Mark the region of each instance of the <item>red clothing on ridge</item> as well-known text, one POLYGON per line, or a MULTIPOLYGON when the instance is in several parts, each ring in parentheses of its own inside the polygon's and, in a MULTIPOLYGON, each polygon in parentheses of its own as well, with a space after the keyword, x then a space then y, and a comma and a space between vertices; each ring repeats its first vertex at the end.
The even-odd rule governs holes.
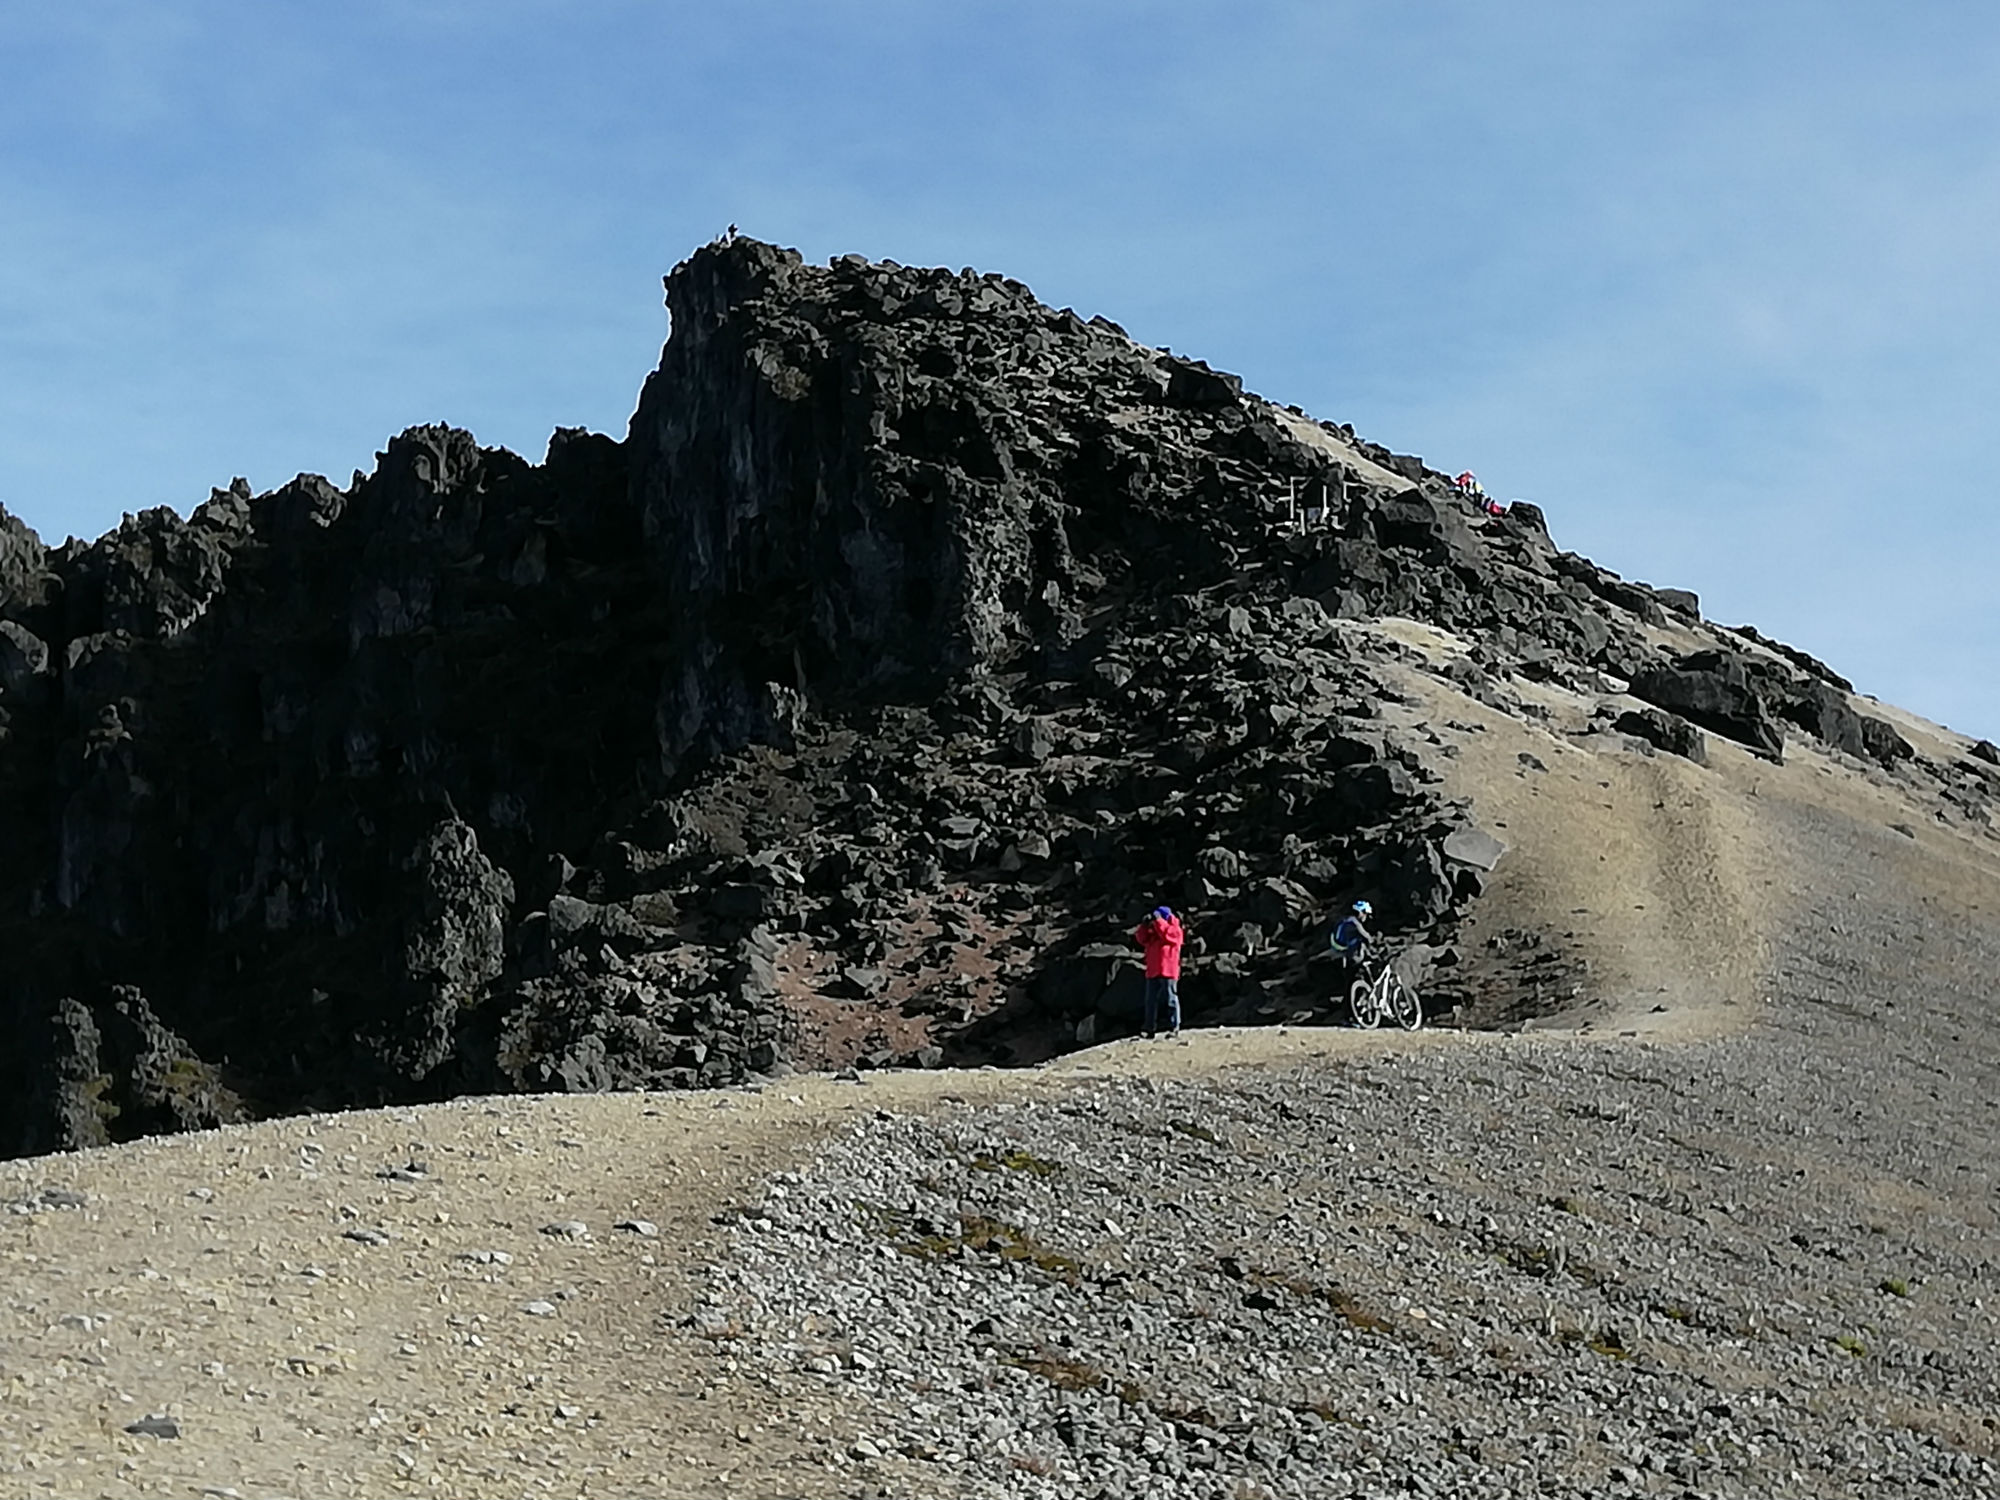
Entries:
POLYGON ((1180 975, 1180 959, 1184 933, 1179 917, 1160 918, 1149 917, 1134 931, 1134 938, 1145 950, 1145 977, 1178 979, 1180 975))

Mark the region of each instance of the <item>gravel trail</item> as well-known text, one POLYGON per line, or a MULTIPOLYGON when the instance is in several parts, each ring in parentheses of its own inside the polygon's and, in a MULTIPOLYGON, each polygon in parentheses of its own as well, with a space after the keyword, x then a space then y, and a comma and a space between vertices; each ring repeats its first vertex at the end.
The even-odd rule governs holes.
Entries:
MULTIPOLYGON (((2000 1248, 1992 1151, 2000 1058, 1992 1015, 2000 936, 1930 875, 1902 834, 1792 806, 1783 833, 1802 861, 1794 919, 1773 957, 1772 995, 1756 1023, 1714 1041, 1665 1043, 1543 1035, 1378 1039, 1302 1061, 1189 1077, 1077 1075, 1059 1095, 865 1119, 742 1211, 696 1314, 780 1406, 838 1393, 866 1416, 845 1455, 858 1493, 1116 1497, 1655 1495, 1724 1497, 2000 1494, 2000 1248)), ((1126 1043, 1101 1058, 1112 1072, 1175 1072, 1172 1044, 1126 1043)))

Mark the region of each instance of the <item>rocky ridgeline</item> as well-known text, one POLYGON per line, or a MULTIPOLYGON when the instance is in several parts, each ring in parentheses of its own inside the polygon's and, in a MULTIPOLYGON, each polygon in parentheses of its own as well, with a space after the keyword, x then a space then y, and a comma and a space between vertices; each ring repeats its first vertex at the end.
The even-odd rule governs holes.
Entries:
MULTIPOLYGON (((1648 644, 1647 625, 1698 617, 1693 596, 1623 581, 1552 545, 1534 507, 1477 516, 1425 465, 1244 394, 1238 381, 1037 301, 1016 281, 841 258, 825 269, 753 240, 702 248, 667 279, 674 331, 624 440, 559 430, 539 466, 442 425, 407 430, 344 489, 311 475, 257 497, 240 481, 183 519, 164 508, 54 550, 0 511, 0 1101, 0 1150, 34 1152, 278 1111, 487 1090, 714 1085, 791 1064, 1025 1057, 1128 1020, 1121 934, 1156 899, 1188 906, 1196 923, 1193 1019, 1287 1015, 1322 998, 1305 961, 1335 907, 1366 893, 1391 931, 1448 965, 1457 922, 1480 889, 1479 861, 1449 857, 1469 814, 1438 799, 1419 753, 1380 731, 1378 681, 1341 618, 1405 614, 1464 631, 1481 643, 1460 681, 1489 698, 1512 672, 1598 686, 1613 677, 1656 705, 1625 726, 1670 749, 1699 754, 1698 725, 1778 755, 1788 728, 1890 764, 1911 752, 1816 662, 1755 643, 1673 659, 1648 644)), ((1992 790, 1971 766, 1961 796, 1992 790)))

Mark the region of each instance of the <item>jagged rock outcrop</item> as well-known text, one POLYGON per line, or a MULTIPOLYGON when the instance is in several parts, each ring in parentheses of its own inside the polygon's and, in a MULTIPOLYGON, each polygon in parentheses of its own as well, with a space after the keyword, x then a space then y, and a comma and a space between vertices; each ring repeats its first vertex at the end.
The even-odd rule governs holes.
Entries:
POLYGON ((161 509, 54 552, 0 511, 0 1148, 28 1152, 263 1112, 493 1089, 711 1085, 804 1059, 1005 1058, 1121 1022, 1127 998, 1108 955, 1139 912, 1165 898, 1195 915, 1190 1017, 1271 1015, 1324 998, 1308 963, 1331 911, 1366 893, 1389 929, 1445 953, 1483 872, 1446 852, 1470 813, 1440 800, 1423 755, 1380 730, 1381 679, 1342 621, 1401 613, 1456 630, 1477 645, 1453 670, 1470 694, 1503 702, 1509 674, 1642 698, 1775 755, 1780 723, 1885 764, 1910 748, 1814 662, 1751 642, 1708 663, 1675 659, 1660 632, 1699 616, 1693 595, 1628 582, 1554 546, 1534 506, 1477 514, 1424 462, 1244 394, 1236 378, 1137 344, 1114 324, 1044 307, 1017 281, 844 258, 824 267, 744 239, 699 250, 668 279, 674 331, 623 440, 563 429, 538 465, 443 425, 406 430, 344 489, 311 475, 257 497, 240 480, 183 518, 161 509))
POLYGON ((1782 757, 1784 737, 1765 697, 1757 690, 1746 660, 1706 650, 1645 668, 1631 679, 1632 693, 1645 701, 1775 759, 1782 757))
POLYGON ((1700 730, 1679 715, 1653 708, 1623 711, 1613 723, 1614 729, 1639 739, 1654 747, 1699 763, 1707 762, 1706 743, 1700 730))
POLYGON ((48 565, 48 550, 33 530, 0 506, 0 610, 9 613, 37 608, 44 604, 55 582, 48 565))

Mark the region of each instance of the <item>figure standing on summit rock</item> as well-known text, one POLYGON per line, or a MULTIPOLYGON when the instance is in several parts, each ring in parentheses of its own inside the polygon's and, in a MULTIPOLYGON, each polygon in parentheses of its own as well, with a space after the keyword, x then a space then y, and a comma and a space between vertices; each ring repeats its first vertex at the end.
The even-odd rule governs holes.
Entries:
POLYGON ((1157 907, 1135 930, 1133 937, 1145 952, 1145 974, 1143 1032, 1149 1038, 1155 1034, 1162 1007, 1165 1011, 1169 1034, 1177 1036, 1182 1025, 1177 990, 1184 933, 1182 922, 1168 906, 1157 907))

